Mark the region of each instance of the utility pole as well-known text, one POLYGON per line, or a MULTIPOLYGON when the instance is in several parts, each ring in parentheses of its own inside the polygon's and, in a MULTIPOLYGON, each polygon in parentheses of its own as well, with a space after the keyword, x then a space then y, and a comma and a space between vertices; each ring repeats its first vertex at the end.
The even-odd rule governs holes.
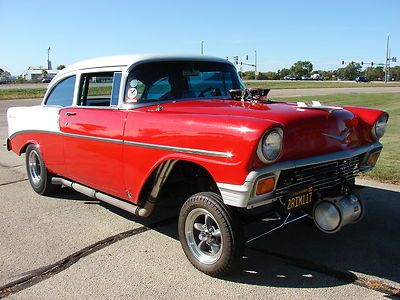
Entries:
POLYGON ((51 70, 50 54, 50 47, 48 47, 48 54, 47 65, 47 69, 50 70, 51 70))
POLYGON ((205 54, 204 53, 204 41, 201 41, 201 55, 205 54))
POLYGON ((388 76, 389 78, 389 71, 388 67, 389 59, 389 33, 387 36, 387 43, 386 52, 385 69, 385 84, 387 84, 389 79, 388 76))

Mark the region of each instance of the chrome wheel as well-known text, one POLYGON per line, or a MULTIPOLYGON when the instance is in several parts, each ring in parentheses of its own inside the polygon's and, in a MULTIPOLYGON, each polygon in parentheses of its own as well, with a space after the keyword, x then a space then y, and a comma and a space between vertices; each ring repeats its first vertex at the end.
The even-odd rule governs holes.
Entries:
POLYGON ((212 192, 200 192, 190 197, 183 205, 180 212, 178 224, 179 239, 185 254, 194 267, 208 275, 216 277, 220 277, 230 272, 240 266, 244 246, 242 230, 236 213, 224 204, 221 196, 212 192))
POLYGON ((194 208, 187 216, 185 223, 185 234, 187 243, 190 250, 196 259, 205 264, 213 264, 221 257, 223 245, 223 239, 219 225, 213 216, 206 210, 202 208, 194 208))
POLYGON ((32 180, 33 184, 37 185, 40 183, 42 176, 42 171, 40 158, 36 150, 32 150, 34 151, 30 151, 28 159, 28 168, 31 180, 32 180))

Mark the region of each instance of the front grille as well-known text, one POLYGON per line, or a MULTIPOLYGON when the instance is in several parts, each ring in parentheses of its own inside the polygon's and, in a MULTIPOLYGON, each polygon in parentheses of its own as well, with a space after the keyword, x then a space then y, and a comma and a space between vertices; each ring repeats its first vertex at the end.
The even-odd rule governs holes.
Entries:
POLYGON ((287 170, 283 170, 280 175, 275 192, 275 197, 281 197, 287 193, 293 186, 303 184, 312 186, 315 192, 316 191, 336 186, 342 183, 347 182, 353 179, 361 172, 360 165, 363 155, 359 155, 351 158, 313 165, 287 170))

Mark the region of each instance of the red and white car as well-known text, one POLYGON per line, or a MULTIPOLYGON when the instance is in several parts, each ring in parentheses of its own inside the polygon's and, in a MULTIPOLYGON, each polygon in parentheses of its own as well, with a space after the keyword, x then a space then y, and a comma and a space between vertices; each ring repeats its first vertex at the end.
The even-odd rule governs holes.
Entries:
POLYGON ((159 203, 168 201, 163 192, 167 191, 177 199, 183 199, 179 219, 179 236, 184 252, 195 267, 211 276, 221 276, 230 271, 240 260, 244 246, 242 215, 254 216, 253 212, 261 209, 279 216, 284 224, 309 215, 320 230, 329 233, 337 232, 344 225, 359 221, 365 208, 354 191, 354 177, 374 167, 382 148, 379 139, 383 136, 389 115, 379 110, 353 107, 324 106, 317 102, 310 104, 277 102, 263 99, 268 90, 247 90, 230 62, 218 58, 202 56, 119 56, 84 61, 70 66, 59 72, 52 81, 40 106, 10 108, 7 113, 9 128, 7 147, 19 155, 25 153, 27 170, 31 186, 39 194, 47 195, 57 191, 60 186, 70 187, 84 194, 116 206, 141 217, 148 217, 159 203))

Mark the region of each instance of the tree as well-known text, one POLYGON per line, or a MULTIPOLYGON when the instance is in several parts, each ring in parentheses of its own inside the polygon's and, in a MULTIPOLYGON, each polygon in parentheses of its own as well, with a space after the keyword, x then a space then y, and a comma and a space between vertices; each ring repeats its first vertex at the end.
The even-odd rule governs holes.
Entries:
POLYGON ((61 64, 57 66, 57 70, 61 70, 65 68, 65 65, 61 64))
POLYGON ((290 74, 290 70, 286 68, 284 68, 282 69, 277 71, 277 74, 280 79, 282 79, 286 76, 290 74))
POLYGON ((367 67, 365 71, 365 76, 371 80, 375 80, 373 81, 379 80, 380 77, 381 81, 384 77, 384 71, 383 67, 377 67, 375 68, 371 67, 367 67))
POLYGON ((311 62, 307 61, 298 61, 290 68, 290 72, 294 75, 305 76, 310 76, 311 73, 313 69, 313 66, 311 62))
POLYGON ((390 76, 391 80, 400 81, 400 66, 396 66, 390 69, 390 76))
POLYGON ((356 77, 360 75, 361 69, 361 65, 358 63, 354 64, 350 63, 345 67, 344 68, 340 68, 337 70, 338 74, 338 76, 342 76, 347 80, 355 80, 356 77))
POLYGON ((250 80, 254 79, 254 71, 245 71, 247 72, 243 72, 242 75, 242 79, 245 80, 250 80))

